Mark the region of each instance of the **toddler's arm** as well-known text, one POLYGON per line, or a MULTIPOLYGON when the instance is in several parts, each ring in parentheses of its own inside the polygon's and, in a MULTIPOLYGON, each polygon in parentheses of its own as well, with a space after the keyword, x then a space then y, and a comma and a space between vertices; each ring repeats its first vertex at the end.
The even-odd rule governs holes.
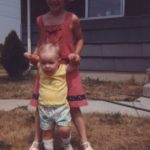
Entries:
POLYGON ((35 79, 33 92, 31 101, 30 102, 28 106, 28 110, 32 112, 36 110, 38 105, 39 90, 39 81, 40 79, 39 74, 37 74, 35 79))

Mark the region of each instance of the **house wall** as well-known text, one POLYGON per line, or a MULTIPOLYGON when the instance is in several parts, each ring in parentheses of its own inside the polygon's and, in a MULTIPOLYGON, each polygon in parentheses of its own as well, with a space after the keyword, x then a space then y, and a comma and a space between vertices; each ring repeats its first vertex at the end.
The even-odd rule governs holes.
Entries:
POLYGON ((20 7, 20 0, 0 0, 0 22, 1 20, 0 27, 0 43, 3 43, 5 39, 5 38, 11 30, 15 30, 20 38, 21 23, 20 16, 21 15, 20 10, 21 10, 20 7))
MULTIPOLYGON (((146 69, 150 67, 150 49, 149 51, 150 43, 150 10, 148 6, 150 5, 150 0, 125 0, 125 17, 116 18, 88 20, 82 20, 81 23, 85 40, 85 44, 84 48, 82 52, 82 60, 80 66, 81 70, 90 71, 102 71, 111 72, 109 71, 118 72, 139 72, 143 73, 146 69), (136 8, 135 6, 136 3, 136 8)), ((32 44, 33 48, 36 44, 38 39, 38 33, 37 28, 34 21, 36 16, 40 14, 46 10, 46 8, 42 7, 44 9, 39 11, 39 5, 35 6, 31 4, 33 17, 32 21, 32 44)), ((23 34, 23 40, 26 45, 26 26, 24 23, 23 28, 22 36, 23 34)), ((43 0, 39 0, 41 6, 46 4, 41 2, 43 0)))
MULTIPOLYGON (((82 60, 80 66, 81 70, 86 71, 102 71, 111 72, 109 71, 118 72, 145 72, 146 69, 150 67, 150 16, 134 16, 130 17, 126 17, 109 19, 87 20, 81 21, 81 24, 83 31, 85 41, 85 45, 82 52, 82 60)), ((32 28, 32 46, 36 45, 38 38, 37 26, 33 25, 32 28)), ((26 44, 26 34, 27 33, 23 32, 23 36, 24 38, 23 40, 26 44)))
POLYGON ((85 44, 84 49, 82 53, 81 70, 100 71, 104 71, 127 72, 145 72, 146 69, 150 67, 150 16, 133 16, 131 17, 124 17, 120 18, 106 19, 86 21, 81 21, 82 26, 85 40, 85 44))

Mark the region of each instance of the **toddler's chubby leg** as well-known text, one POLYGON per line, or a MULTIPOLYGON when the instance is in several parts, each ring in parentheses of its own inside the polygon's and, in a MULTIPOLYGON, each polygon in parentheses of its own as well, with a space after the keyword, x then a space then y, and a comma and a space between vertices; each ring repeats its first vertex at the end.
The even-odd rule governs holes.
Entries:
POLYGON ((53 131, 51 130, 45 130, 47 131, 42 131, 43 142, 44 148, 46 150, 53 150, 54 149, 53 146, 53 131))
POLYGON ((71 133, 70 129, 71 121, 70 109, 69 107, 64 105, 64 106, 59 107, 56 111, 59 112, 59 117, 57 114, 56 116, 58 117, 55 117, 58 131, 62 140, 64 150, 73 150, 71 143, 71 133))
POLYGON ((53 150, 53 139, 48 139, 50 140, 43 140, 44 149, 47 150, 53 150))
POLYGON ((71 134, 70 127, 68 126, 64 127, 66 126, 59 126, 58 128, 59 134, 60 134, 64 149, 65 150, 73 150, 73 148, 71 144, 71 134))
POLYGON ((53 140, 54 126, 55 128, 54 122, 50 121, 51 115, 52 115, 51 110, 52 109, 49 109, 45 106, 40 105, 39 108, 40 123, 40 127, 42 131, 42 138, 44 149, 45 150, 53 150, 53 140))

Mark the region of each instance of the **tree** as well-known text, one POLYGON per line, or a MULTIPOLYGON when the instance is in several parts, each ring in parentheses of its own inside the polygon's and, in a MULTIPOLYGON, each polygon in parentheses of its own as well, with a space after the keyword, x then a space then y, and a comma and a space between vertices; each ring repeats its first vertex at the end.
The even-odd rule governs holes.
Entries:
POLYGON ((10 77, 11 78, 15 80, 22 78, 23 74, 24 71, 28 68, 29 64, 27 60, 23 55, 26 50, 25 49, 22 42, 21 41, 18 37, 15 31, 11 31, 6 38, 4 43, 4 47, 2 51, 1 58, 2 56, 1 62, 2 60, 2 64, 5 69, 10 77))
POLYGON ((4 46, 1 42, 0 45, 0 64, 1 62, 2 52, 4 48, 4 46))

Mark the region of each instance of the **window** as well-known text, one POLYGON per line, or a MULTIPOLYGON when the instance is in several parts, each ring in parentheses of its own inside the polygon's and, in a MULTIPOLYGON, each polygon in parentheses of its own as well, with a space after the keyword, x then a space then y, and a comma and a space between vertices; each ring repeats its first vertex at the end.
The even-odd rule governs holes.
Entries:
POLYGON ((126 0, 75 0, 70 6, 70 10, 74 12, 80 17, 83 19, 102 18, 106 18, 122 16, 124 15, 124 1, 126 0))
POLYGON ((87 1, 88 3, 88 8, 86 17, 97 17, 116 16, 122 15, 122 5, 121 0, 89 0, 87 1))

